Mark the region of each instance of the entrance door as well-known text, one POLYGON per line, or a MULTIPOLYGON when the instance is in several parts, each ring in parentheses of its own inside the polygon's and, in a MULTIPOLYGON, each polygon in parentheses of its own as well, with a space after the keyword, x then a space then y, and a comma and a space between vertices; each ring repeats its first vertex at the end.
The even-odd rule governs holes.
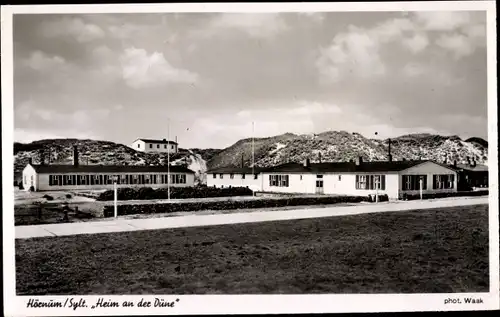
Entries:
POLYGON ((323 184, 324 186, 323 180, 316 180, 316 194, 323 194, 324 192, 324 188, 323 184))

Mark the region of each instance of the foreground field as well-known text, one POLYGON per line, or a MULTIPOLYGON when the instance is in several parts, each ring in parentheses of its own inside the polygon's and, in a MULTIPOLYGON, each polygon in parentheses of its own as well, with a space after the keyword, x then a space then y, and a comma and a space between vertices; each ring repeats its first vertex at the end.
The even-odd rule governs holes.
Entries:
POLYGON ((371 214, 340 217, 194 228, 176 229, 16 240, 16 273, 17 291, 18 295, 53 294, 187 294, 298 293, 416 293, 439 292, 475 292, 488 291, 488 205, 393 213, 371 214))

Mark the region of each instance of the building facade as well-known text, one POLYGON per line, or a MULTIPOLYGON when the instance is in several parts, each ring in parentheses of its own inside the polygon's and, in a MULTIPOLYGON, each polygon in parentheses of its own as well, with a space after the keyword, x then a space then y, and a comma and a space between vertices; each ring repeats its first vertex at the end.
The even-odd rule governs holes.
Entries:
POLYGON ((145 152, 150 153, 148 152, 167 153, 178 153, 178 143, 176 142, 164 139, 163 140, 145 139, 137 139, 131 144, 131 148, 135 149, 137 151, 145 152))
POLYGON ((355 162, 325 163, 311 164, 307 161, 302 164, 294 163, 288 163, 262 171, 263 184, 262 191, 266 192, 341 195, 363 196, 378 194, 385 194, 391 199, 398 199, 404 194, 419 194, 422 186, 422 193, 457 192, 457 171, 447 166, 430 161, 397 161, 363 162, 361 157, 355 162))
POLYGON ((261 171, 263 170, 259 168, 252 169, 252 168, 230 168, 223 168, 215 169, 207 171, 207 175, 206 179, 207 183, 207 186, 220 188, 229 187, 247 187, 255 191, 262 191, 262 183, 263 181, 261 171))
POLYGON ((189 187, 194 186, 195 173, 183 166, 149 166, 109 165, 79 165, 77 151, 75 147, 74 152, 74 161, 72 165, 58 165, 34 164, 30 161, 24 169, 22 175, 23 186, 25 190, 43 191, 62 190, 88 190, 113 189, 115 180, 118 187, 150 187, 154 188, 171 187, 189 187))
POLYGON ((385 194, 391 199, 399 199, 405 194, 419 194, 422 188, 422 194, 444 192, 457 192, 457 169, 431 161, 393 161, 363 162, 361 157, 355 161, 332 163, 317 163, 311 164, 308 159, 302 163, 288 163, 265 169, 258 169, 252 179, 250 169, 226 168, 210 171, 207 175, 207 185, 217 187, 242 186, 251 188, 255 191, 271 193, 343 195, 358 196, 365 196, 379 194, 385 194))

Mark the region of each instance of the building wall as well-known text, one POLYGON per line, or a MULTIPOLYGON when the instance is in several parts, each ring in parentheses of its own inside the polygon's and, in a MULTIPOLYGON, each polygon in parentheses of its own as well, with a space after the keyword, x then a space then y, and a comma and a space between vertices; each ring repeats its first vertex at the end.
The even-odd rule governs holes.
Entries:
POLYGON ((400 194, 406 193, 407 194, 419 194, 421 190, 403 190, 403 175, 427 175, 427 189, 422 191, 424 194, 427 193, 452 192, 456 192, 457 190, 458 176, 457 172, 439 165, 432 162, 427 162, 422 164, 421 164, 400 172, 399 175, 399 190, 400 194), (446 174, 453 174, 455 179, 454 183, 454 187, 451 189, 433 189, 433 175, 443 175, 446 174))
POLYGON ((325 174, 324 179, 324 190, 325 194, 333 194, 353 196, 367 196, 371 194, 374 195, 377 193, 377 190, 363 189, 356 189, 356 175, 385 175, 385 189, 378 190, 378 194, 382 195, 384 194, 388 195, 389 199, 398 199, 399 181, 398 173, 346 173, 344 174, 325 174))
POLYGON ((172 153, 177 153, 178 151, 178 145, 174 144, 169 144, 151 143, 145 142, 141 140, 136 140, 136 141, 132 143, 132 148, 138 151, 147 152, 153 152, 158 153, 156 152, 165 153, 169 152, 172 153), (137 146, 139 145, 140 147, 137 146))
POLYGON ((282 173, 263 173, 263 185, 262 190, 265 192, 290 193, 315 194, 315 186, 316 174, 282 173), (288 187, 273 186, 270 185, 269 178, 270 175, 289 175, 289 182, 288 187))
POLYGON ((255 191, 262 191, 262 175, 260 174, 257 175, 257 179, 254 179, 253 174, 245 174, 245 179, 242 179, 242 174, 233 173, 233 178, 232 180, 229 173, 224 173, 222 180, 220 177, 220 173, 216 174, 216 178, 213 177, 213 173, 207 173, 206 179, 207 181, 207 186, 212 187, 214 186, 218 188, 229 187, 247 187, 255 191))
MULTIPOLYGON (((76 185, 54 186, 49 185, 49 174, 44 174, 39 174, 38 191, 63 190, 88 190, 111 189, 115 188, 113 184, 91 185, 76 185)), ((138 187, 166 188, 168 187, 168 184, 117 184, 117 188, 138 187)), ((101 173, 97 174, 81 173, 71 173, 71 175, 112 175, 133 174, 137 175, 146 174, 167 175, 167 173, 101 173)), ((186 174, 186 184, 170 184, 170 187, 190 187, 194 186, 194 174, 188 173, 190 174, 186 174)), ((66 175, 59 173, 55 173, 50 175, 66 175)), ((184 173, 170 173, 170 175, 182 174, 184 173)))
POLYGON ((28 164, 23 170, 22 174, 22 178, 23 186, 24 190, 28 191, 31 186, 33 186, 36 192, 37 189, 38 191, 39 184, 38 186, 39 176, 35 170, 32 166, 28 164))

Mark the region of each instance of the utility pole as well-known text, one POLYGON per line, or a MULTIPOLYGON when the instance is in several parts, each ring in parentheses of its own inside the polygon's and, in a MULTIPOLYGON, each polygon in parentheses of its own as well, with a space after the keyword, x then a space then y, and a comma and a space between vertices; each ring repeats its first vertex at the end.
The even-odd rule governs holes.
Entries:
POLYGON ((169 202, 170 200, 170 118, 167 118, 167 198, 169 202))
MULTIPOLYGON (((254 167, 255 161, 255 156, 254 152, 255 148, 254 141, 254 122, 252 122, 252 176, 254 180, 255 178, 255 171, 254 167)), ((253 196, 255 196, 255 191, 253 191, 253 196)))

